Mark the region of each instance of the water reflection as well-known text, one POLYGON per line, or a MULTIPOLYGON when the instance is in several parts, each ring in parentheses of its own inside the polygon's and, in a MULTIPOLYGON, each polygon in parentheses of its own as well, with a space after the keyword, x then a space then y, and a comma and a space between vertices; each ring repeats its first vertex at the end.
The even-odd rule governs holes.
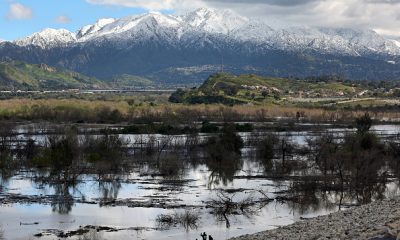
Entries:
POLYGON ((106 238, 103 238, 102 234, 95 230, 90 230, 89 232, 82 235, 83 236, 78 236, 77 240, 102 240, 106 238))
MULTIPOLYGON (((389 191, 394 194, 399 192, 398 184, 400 147, 396 141, 381 141, 373 136, 363 135, 348 135, 339 138, 336 134, 314 134, 313 138, 299 144, 295 137, 270 133, 247 137, 240 151, 230 148, 237 143, 233 142, 221 150, 223 136, 209 135, 216 138, 209 142, 206 136, 170 137, 139 137, 132 143, 126 140, 126 136, 108 134, 81 136, 73 128, 59 136, 43 136, 44 141, 31 140, 27 139, 14 148, 7 148, 7 143, 16 139, 7 136, 2 148, 1 186, 6 186, 19 179, 34 183, 35 189, 31 190, 31 194, 36 196, 43 195, 37 202, 50 204, 53 211, 59 214, 72 214, 78 202, 96 204, 100 207, 127 206, 149 208, 158 214, 161 208, 172 209, 186 209, 190 206, 199 210, 200 218, 210 213, 216 218, 202 221, 209 228, 216 221, 231 229, 241 221, 253 222, 269 218, 272 213, 265 213, 265 209, 273 209, 270 205, 280 203, 293 214, 305 215, 323 212, 329 212, 356 204, 363 204, 387 197, 389 191)), ((170 228, 180 228, 193 229, 190 224, 180 224, 178 220, 164 216, 163 222, 175 222, 170 228)), ((3 187, 3 192, 13 191, 3 187)), ((28 194, 22 190, 21 195, 28 194)))
POLYGON ((205 144, 206 144, 207 157, 205 163, 210 171, 209 183, 208 184, 209 188, 211 188, 215 185, 223 184, 225 186, 232 181, 236 173, 242 168, 243 164, 243 160, 241 157, 241 150, 244 146, 244 142, 242 138, 235 132, 235 125, 225 125, 222 130, 222 133, 216 136, 210 137, 205 144))
POLYGON ((70 188, 72 187, 73 188, 75 186, 70 186, 70 184, 66 183, 57 183, 55 184, 49 184, 54 190, 54 197, 51 202, 52 210, 54 212, 56 212, 60 214, 69 214, 72 209, 73 204, 74 206, 74 201, 73 197, 70 193, 70 188))
POLYGON ((221 185, 226 186, 232 182, 237 172, 241 169, 243 165, 243 161, 240 157, 236 155, 231 155, 233 156, 228 156, 223 158, 219 160, 209 159, 206 160, 205 163, 210 172, 208 180, 208 186, 210 190, 215 186, 221 185))
POLYGON ((200 213, 192 210, 187 209, 182 212, 176 211, 174 213, 170 214, 159 214, 155 220, 158 228, 163 229, 169 229, 173 227, 181 226, 187 231, 193 230, 197 230, 199 226, 200 217, 200 213))
POLYGON ((119 192, 122 187, 122 185, 119 179, 113 179, 115 180, 107 181, 98 181, 98 190, 101 196, 101 202, 100 204, 107 202, 111 202, 117 199, 118 197, 119 192))
POLYGON ((185 174, 185 160, 182 159, 178 154, 174 153, 169 153, 162 155, 158 158, 156 166, 158 172, 163 178, 173 180, 178 180, 183 178, 185 174))
MULTIPOLYGON (((327 187, 326 182, 317 180, 318 179, 305 178, 304 180, 296 181, 291 183, 288 189, 288 194, 281 200, 285 200, 293 211, 299 214, 305 214, 323 209, 330 210, 337 208, 341 209, 341 208, 349 206, 369 203, 376 200, 381 200, 385 198, 385 194, 388 189, 388 182, 378 182, 372 183, 355 188, 350 187, 356 184, 349 184, 349 188, 343 189, 335 189, 330 186, 327 187)), ((396 186, 397 190, 398 186, 396 186)))
POLYGON ((227 228, 231 228, 231 218, 239 215, 243 216, 249 220, 254 219, 261 211, 265 206, 269 204, 271 200, 266 196, 266 194, 260 191, 259 192, 253 191, 245 194, 231 193, 221 190, 219 190, 215 197, 209 201, 207 206, 213 209, 212 214, 216 217, 217 221, 225 222, 227 228), (263 197, 258 196, 260 193, 263 197))

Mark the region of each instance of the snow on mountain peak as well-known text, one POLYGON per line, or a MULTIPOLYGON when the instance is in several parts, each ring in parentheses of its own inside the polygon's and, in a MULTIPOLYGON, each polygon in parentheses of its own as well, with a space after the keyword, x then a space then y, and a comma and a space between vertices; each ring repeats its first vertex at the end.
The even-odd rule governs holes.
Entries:
POLYGON ((75 34, 65 29, 55 29, 47 28, 39 32, 33 34, 25 38, 18 40, 14 41, 17 45, 24 46, 33 45, 38 46, 42 48, 47 48, 57 46, 64 46, 68 44, 76 41, 76 37, 75 34))
POLYGON ((249 19, 241 16, 230 10, 221 10, 223 11, 200 8, 195 11, 187 13, 187 14, 181 17, 181 19, 193 27, 198 28, 213 33, 228 34, 232 31, 240 27, 249 22, 249 19))
POLYGON ((400 42, 396 40, 392 40, 393 43, 400 48, 400 42))
MULTIPOLYGON (((157 12, 150 12, 146 14, 130 16, 118 19, 111 21, 95 31, 84 34, 78 34, 78 42, 84 42, 89 41, 97 39, 108 38, 108 39, 113 38, 120 40, 125 38, 126 40, 130 38, 138 38, 137 33, 142 32, 143 37, 145 37, 143 32, 147 32, 149 36, 159 28, 173 29, 177 29, 182 27, 182 22, 173 16, 167 15, 157 12)), ((84 27, 80 32, 84 33, 86 29, 84 27)))
POLYGON ((157 12, 151 12, 144 14, 124 17, 119 19, 107 18, 101 19, 92 25, 85 26, 75 34, 63 29, 46 29, 20 40, 14 41, 17 45, 23 46, 34 45, 45 48, 90 42, 100 43, 104 40, 111 41, 117 45, 124 46, 150 40, 157 40, 177 46, 191 44, 195 46, 200 46, 213 43, 217 39, 230 42, 255 44, 267 49, 274 49, 291 51, 316 50, 322 53, 354 55, 371 54, 400 55, 400 42, 387 39, 371 30, 343 28, 289 27, 273 29, 264 21, 246 18, 230 10, 217 10, 201 8, 180 16, 168 15, 157 12))
POLYGON ((151 19, 156 21, 157 24, 161 26, 170 28, 173 27, 178 27, 182 24, 180 20, 175 17, 170 15, 165 15, 161 13, 157 12, 150 12, 150 13, 142 17, 142 21, 144 21, 146 19, 151 18, 151 19))
POLYGON ((103 19, 99 19, 96 23, 92 25, 88 25, 79 30, 77 34, 77 38, 82 38, 89 35, 93 35, 94 34, 100 30, 105 26, 114 22, 117 19, 111 18, 101 18, 103 19))

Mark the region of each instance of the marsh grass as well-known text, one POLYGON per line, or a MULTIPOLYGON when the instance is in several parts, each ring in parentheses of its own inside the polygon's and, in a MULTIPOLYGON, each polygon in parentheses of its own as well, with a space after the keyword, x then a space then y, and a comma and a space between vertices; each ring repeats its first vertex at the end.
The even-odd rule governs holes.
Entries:
MULTIPOLYGON (((242 105, 228 106, 216 104, 208 105, 187 105, 166 103, 162 101, 154 105, 154 99, 141 99, 138 104, 134 104, 122 97, 118 99, 95 99, 91 100, 83 99, 58 99, 54 98, 46 99, 31 99, 25 98, 4 100, 0 101, 0 120, 33 120, 37 121, 41 120, 57 122, 83 122, 106 123, 134 122, 139 123, 164 122, 189 123, 195 121, 217 121, 221 122, 254 121, 268 121, 277 119, 291 119, 297 121, 334 122, 353 121, 354 119, 363 115, 366 110, 358 109, 308 107, 285 105, 266 104, 262 105, 242 105)), ((382 109, 370 109, 370 116, 375 119, 395 120, 400 118, 400 111, 382 109)))
POLYGON ((82 236, 78 236, 77 240, 103 240, 102 234, 97 232, 98 231, 91 229, 93 230, 91 230, 87 233, 83 234, 82 236))
POLYGON ((188 230, 197 229, 200 219, 200 215, 199 213, 192 210, 186 210, 183 212, 176 212, 172 214, 161 214, 157 216, 156 220, 155 220, 158 226, 163 229, 168 229, 172 227, 181 226, 188 231, 188 230))

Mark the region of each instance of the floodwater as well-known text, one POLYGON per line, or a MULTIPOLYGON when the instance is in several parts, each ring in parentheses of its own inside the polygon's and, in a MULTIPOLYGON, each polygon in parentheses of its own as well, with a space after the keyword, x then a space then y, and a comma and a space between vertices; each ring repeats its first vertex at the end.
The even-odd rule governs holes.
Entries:
MULTIPOLYGON (((95 239, 174 239, 191 240, 200 239, 200 233, 205 232, 218 240, 222 240, 241 235, 254 233, 293 223, 302 219, 328 214, 346 206, 357 204, 357 199, 350 196, 343 201, 339 200, 341 195, 336 192, 315 193, 311 200, 303 202, 281 201, 278 197, 284 195, 292 183, 291 178, 260 177, 264 172, 260 164, 250 156, 251 149, 245 148, 242 153, 241 162, 238 168, 232 171, 217 174, 204 162, 184 162, 178 177, 168 178, 154 174, 149 164, 141 163, 133 167, 126 173, 101 181, 93 174, 82 174, 78 183, 71 185, 63 183, 49 183, 41 180, 36 174, 26 170, 17 171, 9 178, 0 180, 0 200, 13 196, 24 196, 21 201, 11 201, 0 205, 0 231, 5 239, 60 239, 56 235, 57 231, 72 231, 88 225, 113 227, 119 231, 100 231, 95 239), (257 199, 273 199, 260 205, 258 209, 248 214, 237 213, 228 215, 226 219, 216 214, 208 205, 211 200, 217 199, 222 190, 238 201, 250 195, 257 199), (199 215, 199 220, 195 226, 185 227, 178 224, 166 227, 158 224, 156 220, 160 214, 173 214, 189 210, 199 215), (34 201, 47 196, 56 196, 72 200, 64 202, 52 199, 41 201, 34 201), (41 237, 33 237, 37 233, 42 233, 41 237)), ((398 133, 398 126, 392 125, 373 126, 373 130, 382 135, 392 135, 398 133)), ((314 136, 312 132, 290 132, 292 141, 300 145, 305 144, 307 137, 314 136)), ((385 183, 384 196, 388 198, 399 194, 397 180, 385 183)), ((21 139, 25 137, 24 133, 26 126, 20 126, 21 139)), ((40 140, 44 135, 29 136, 40 140)), ((289 175, 296 176, 302 174, 294 171, 289 175)), ((134 139, 135 135, 126 135, 125 138, 134 139)), ((341 129, 329 129, 341 133, 341 129)), ((80 239, 81 236, 73 236, 72 239, 80 239)), ((245 139, 247 134, 241 134, 245 139)))

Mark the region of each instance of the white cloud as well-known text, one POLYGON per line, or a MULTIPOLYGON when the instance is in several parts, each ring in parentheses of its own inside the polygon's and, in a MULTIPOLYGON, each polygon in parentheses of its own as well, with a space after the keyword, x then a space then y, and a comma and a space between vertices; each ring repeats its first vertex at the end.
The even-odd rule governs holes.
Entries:
POLYGON ((92 4, 115 5, 130 7, 138 7, 151 10, 171 9, 179 12, 183 10, 196 8, 202 6, 225 9, 228 8, 246 16, 262 18, 271 24, 282 25, 299 25, 318 26, 341 27, 350 27, 376 29, 383 34, 388 33, 392 36, 400 36, 400 0, 85 0, 92 4))
POLYGON ((189 0, 191 1, 185 0, 85 0, 88 2, 93 4, 110 5, 116 5, 128 7, 135 7, 142 8, 150 10, 173 10, 185 8, 189 8, 202 6, 205 4, 200 0, 189 0))
POLYGON ((9 7, 9 10, 7 14, 6 18, 10 20, 22 20, 31 19, 33 15, 33 13, 32 9, 26 6, 19 3, 11 3, 9 7))
POLYGON ((59 16, 55 18, 55 22, 61 24, 66 24, 70 22, 71 22, 71 20, 68 16, 62 15, 59 16))

